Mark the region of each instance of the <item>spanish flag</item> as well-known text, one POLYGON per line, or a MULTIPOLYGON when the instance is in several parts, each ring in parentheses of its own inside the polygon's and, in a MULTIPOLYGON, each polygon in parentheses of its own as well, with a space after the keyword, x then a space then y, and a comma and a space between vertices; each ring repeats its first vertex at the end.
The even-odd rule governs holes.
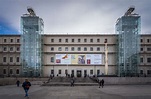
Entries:
POLYGON ((64 59, 68 58, 68 54, 66 54, 66 55, 61 58, 64 59))

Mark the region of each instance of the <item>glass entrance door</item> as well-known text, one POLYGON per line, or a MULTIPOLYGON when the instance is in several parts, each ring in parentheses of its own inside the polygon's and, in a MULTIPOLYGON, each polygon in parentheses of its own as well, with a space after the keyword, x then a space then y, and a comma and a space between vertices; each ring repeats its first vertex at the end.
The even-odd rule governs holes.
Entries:
POLYGON ((71 73, 71 77, 74 77, 74 70, 72 70, 71 73))
POLYGON ((77 77, 81 77, 82 73, 81 70, 77 70, 77 77))
POLYGON ((87 70, 84 70, 84 77, 87 77, 87 70))
POLYGON ((97 76, 100 75, 100 70, 97 70, 97 76))

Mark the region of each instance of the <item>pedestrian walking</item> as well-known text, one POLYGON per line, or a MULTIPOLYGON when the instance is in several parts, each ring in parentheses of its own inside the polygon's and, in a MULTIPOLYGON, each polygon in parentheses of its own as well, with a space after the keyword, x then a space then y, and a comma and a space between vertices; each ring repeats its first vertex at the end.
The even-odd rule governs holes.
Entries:
POLYGON ((74 86, 74 78, 71 78, 71 86, 75 87, 74 86))
POLYGON ((24 87, 25 93, 25 97, 28 97, 28 91, 31 85, 31 83, 27 80, 29 79, 25 79, 25 81, 22 85, 23 89, 24 87))
POLYGON ((102 87, 102 80, 99 80, 99 89, 100 87, 101 85, 102 87))
POLYGON ((102 85, 102 89, 104 86, 104 79, 101 80, 102 85))
POLYGON ((19 87, 20 83, 20 81, 18 79, 16 83, 17 87, 19 87))

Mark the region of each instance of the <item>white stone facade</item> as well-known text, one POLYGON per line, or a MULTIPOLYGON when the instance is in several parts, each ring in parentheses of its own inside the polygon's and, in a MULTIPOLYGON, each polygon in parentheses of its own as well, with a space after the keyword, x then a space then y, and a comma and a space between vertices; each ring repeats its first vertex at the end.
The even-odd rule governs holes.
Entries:
MULTIPOLYGON (((46 34, 42 36, 43 43, 42 47, 43 53, 42 51, 43 64, 42 69, 43 67, 43 76, 45 77, 49 77, 52 73, 54 70, 54 76, 66 76, 66 70, 68 70, 68 74, 72 74, 73 73, 75 77, 79 75, 83 77, 85 73, 90 76, 99 74, 99 75, 104 74, 105 70, 104 65, 105 65, 104 60, 104 40, 107 39, 108 47, 108 74, 111 75, 116 75, 117 73, 116 58, 116 49, 117 35, 113 34, 108 35, 104 34, 46 34), (88 65, 82 64, 84 65, 72 64, 68 64, 70 65, 64 64, 56 64, 55 62, 56 54, 101 54, 102 56, 102 64, 94 65, 88 65)), ((0 38, 0 75, 9 76, 14 76, 12 75, 19 76, 21 73, 20 49, 21 43, 20 41, 21 35, 1 35, 0 38)), ((141 42, 140 40, 141 45, 140 58, 141 62, 139 68, 140 72, 143 72, 143 74, 150 75, 151 73, 151 37, 150 33, 145 35, 141 35, 141 42)))

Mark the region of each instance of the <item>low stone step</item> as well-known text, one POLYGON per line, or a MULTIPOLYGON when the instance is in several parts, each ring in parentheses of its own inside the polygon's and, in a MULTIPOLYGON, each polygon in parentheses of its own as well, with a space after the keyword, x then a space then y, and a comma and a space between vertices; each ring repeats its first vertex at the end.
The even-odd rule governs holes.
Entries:
MULTIPOLYGON (((48 82, 66 82, 66 83, 71 81, 71 78, 65 77, 55 77, 51 79, 49 77, 48 82)), ((80 82, 81 83, 86 82, 91 83, 95 82, 93 80, 87 77, 85 78, 74 78, 75 82, 79 83, 80 82)))
MULTIPOLYGON (((70 86, 72 84, 68 83, 63 83, 58 82, 54 83, 47 83, 41 85, 43 86, 70 86)), ((98 86, 98 83, 76 83, 73 85, 78 86, 98 86)))

